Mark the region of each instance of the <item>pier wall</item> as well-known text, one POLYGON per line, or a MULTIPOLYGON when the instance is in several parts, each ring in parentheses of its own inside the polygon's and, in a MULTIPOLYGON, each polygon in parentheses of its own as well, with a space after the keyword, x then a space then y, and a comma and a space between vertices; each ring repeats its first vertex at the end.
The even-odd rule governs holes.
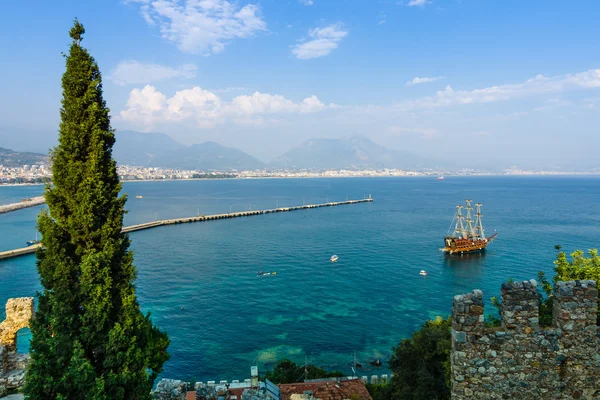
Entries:
POLYGON ((580 281, 558 282, 554 289, 553 327, 549 329, 540 329, 537 283, 532 281, 510 282, 502 284, 502 326, 498 328, 485 328, 484 323, 484 310, 483 293, 477 289, 471 293, 454 297, 452 313, 452 327, 451 374, 453 400, 472 399, 600 399, 600 341, 597 333, 596 316, 598 305, 598 292, 595 281, 580 281))
POLYGON ((0 205, 0 214, 18 210, 43 204, 45 203, 45 199, 42 195, 38 197, 35 197, 28 200, 17 203, 10 204, 6 205, 0 205))
MULTIPOLYGON (((374 200, 370 197, 366 199, 324 203, 320 204, 316 204, 261 210, 255 210, 211 215, 180 218, 155 221, 124 227, 122 231, 127 233, 136 231, 149 229, 161 226, 172 225, 184 223, 204 222, 208 221, 261 215, 273 213, 294 211, 326 207, 330 207, 371 202, 374 200)), ((34 253, 41 245, 37 244, 28 247, 0 252, 0 259, 7 259, 34 253)))

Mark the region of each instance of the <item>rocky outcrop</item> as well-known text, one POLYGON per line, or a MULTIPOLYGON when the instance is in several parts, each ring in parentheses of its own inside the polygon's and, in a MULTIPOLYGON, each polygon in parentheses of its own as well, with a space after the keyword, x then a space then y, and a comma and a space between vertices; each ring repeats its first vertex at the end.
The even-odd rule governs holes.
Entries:
POLYGON ((0 346, 6 346, 9 351, 16 351, 16 337, 18 330, 28 327, 34 311, 34 301, 33 297, 26 297, 24 298, 13 298, 8 300, 6 304, 6 318, 0 325, 0 346))
POLYGON ((598 290, 594 281, 582 281, 560 282, 554 287, 553 325, 551 329, 541 329, 539 325, 539 313, 537 283, 533 280, 521 282, 508 282, 502 285, 502 328, 485 328, 484 323, 484 311, 483 294, 479 289, 465 295, 455 296, 452 313, 452 346, 451 357, 452 400, 475 399, 600 399, 600 341, 597 334, 596 317, 598 306, 598 290))
POLYGON ((187 384, 181 380, 163 379, 157 384, 156 390, 155 388, 154 393, 154 400, 186 400, 186 392, 187 384))
POLYGON ((25 377, 25 370, 29 361, 29 355, 16 353, 17 343, 16 337, 18 330, 28 327, 34 311, 34 301, 32 297, 27 298, 17 298, 9 299, 6 305, 6 319, 0 325, 0 390, 17 389, 23 386, 25 377))

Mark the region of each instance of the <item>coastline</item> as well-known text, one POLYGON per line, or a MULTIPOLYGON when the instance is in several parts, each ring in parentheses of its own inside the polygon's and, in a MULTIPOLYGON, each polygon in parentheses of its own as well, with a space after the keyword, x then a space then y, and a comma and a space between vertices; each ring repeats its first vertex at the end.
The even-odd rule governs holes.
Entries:
MULTIPOLYGON (((392 175, 354 175, 350 174, 346 175, 318 175, 296 176, 283 176, 279 175, 267 176, 239 176, 228 178, 177 178, 155 179, 139 179, 131 180, 121 179, 122 183, 141 182, 192 181, 211 181, 234 180, 282 179, 313 179, 348 178, 435 178, 442 175, 448 178, 494 177, 600 177, 600 172, 533 172, 529 173, 517 173, 513 174, 501 173, 460 174, 456 175, 452 174, 414 174, 392 175)), ((35 186, 44 186, 46 183, 8 183, 6 184, 0 183, 0 187, 35 186)))

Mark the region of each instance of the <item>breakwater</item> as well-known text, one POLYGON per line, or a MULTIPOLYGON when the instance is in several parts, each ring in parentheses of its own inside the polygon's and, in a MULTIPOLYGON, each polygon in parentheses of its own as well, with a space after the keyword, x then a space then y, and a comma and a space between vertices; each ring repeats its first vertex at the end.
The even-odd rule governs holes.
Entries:
MULTIPOLYGON (((203 215, 190 217, 162 220, 155 221, 123 227, 123 232, 127 233, 136 231, 149 229, 163 226, 187 223, 201 222, 225 219, 237 218, 281 212, 286 212, 336 206, 364 203, 374 201, 370 195, 367 199, 353 200, 349 200, 337 202, 331 202, 316 204, 312 204, 289 207, 282 207, 273 209, 255 210, 209 215, 203 215)), ((36 244, 27 247, 0 252, 0 259, 7 259, 34 253, 42 244, 36 244)))
POLYGON ((39 196, 32 198, 28 199, 24 199, 24 200, 18 203, 9 204, 5 205, 0 205, 0 214, 7 213, 12 211, 16 211, 22 209, 39 205, 44 204, 45 200, 44 196, 39 196))

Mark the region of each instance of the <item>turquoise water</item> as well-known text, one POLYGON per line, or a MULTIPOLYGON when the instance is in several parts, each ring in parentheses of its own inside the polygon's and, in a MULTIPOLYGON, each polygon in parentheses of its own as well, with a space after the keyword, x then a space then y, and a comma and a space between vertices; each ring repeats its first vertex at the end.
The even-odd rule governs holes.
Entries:
MULTIPOLYGON (((428 318, 449 314, 453 295, 483 288, 485 297, 498 296, 501 283, 509 278, 534 279, 538 270, 551 272, 555 244, 561 243, 567 251, 600 247, 600 179, 592 177, 480 177, 448 178, 443 181, 427 178, 291 179, 157 182, 126 183, 123 190, 129 194, 127 224, 167 218, 252 209, 358 198, 373 194, 373 203, 165 227, 130 234, 139 274, 137 285, 139 299, 144 311, 151 311, 155 322, 170 334, 172 359, 165 365, 164 377, 201 380, 244 379, 249 375, 249 366, 257 362, 262 370, 279 358, 288 357, 302 363, 306 354, 310 362, 349 373, 353 351, 365 367, 375 358, 388 359, 394 346, 428 318), (457 204, 469 197, 484 204, 484 224, 490 235, 496 228, 500 236, 481 257, 445 258, 439 250, 457 204), (276 276, 256 277, 258 271, 278 271, 276 276), (336 264, 328 262, 332 253, 340 257, 336 264), (428 270, 428 277, 419 276, 420 269, 428 270)), ((0 305, 9 297, 32 296, 39 287, 34 255, 0 262, 0 305)), ((35 235, 35 217, 40 207, 0 215, 0 250, 21 246, 35 235)), ((0 187, 0 203, 41 194, 42 187, 0 187)), ((26 350, 28 333, 22 332, 20 350, 26 350)))

